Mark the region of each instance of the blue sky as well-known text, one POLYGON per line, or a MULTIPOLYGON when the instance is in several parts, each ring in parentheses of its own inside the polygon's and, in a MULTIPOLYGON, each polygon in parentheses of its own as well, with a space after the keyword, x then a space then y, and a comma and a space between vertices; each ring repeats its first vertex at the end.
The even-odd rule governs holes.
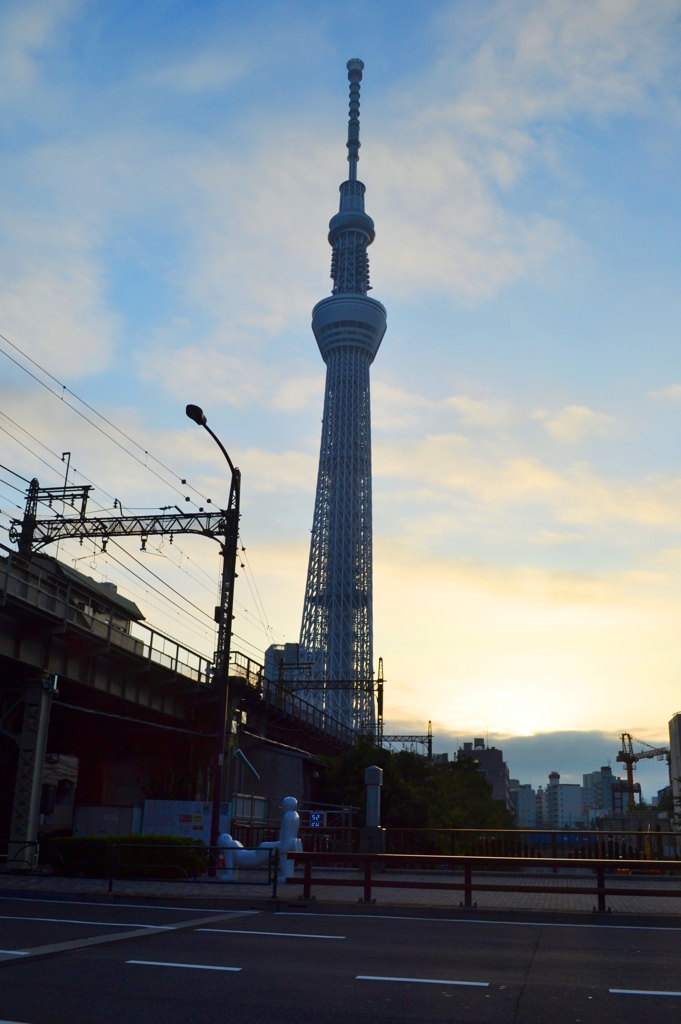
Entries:
MULTIPOLYGON (((668 718, 678 709, 681 672, 681 569, 679 193, 679 2, 668 0, 478 0, 474 3, 107 3, 23 0, 0 10, 0 332, 174 470, 218 503, 226 485, 218 455, 182 414, 187 400, 202 404, 244 472, 243 536, 250 564, 239 581, 237 632, 253 654, 274 638, 297 639, 314 494, 324 372, 309 326, 310 309, 329 290, 327 228, 345 172, 346 59, 363 58, 361 175, 378 235, 371 252, 373 293, 388 309, 388 332, 373 368, 376 653, 386 660, 388 712, 395 729, 433 720, 442 741, 488 731, 498 737, 589 730, 664 740, 668 718)), ((1 463, 47 484, 60 480, 60 452, 71 449, 76 469, 96 482, 102 506, 118 496, 127 508, 167 504, 172 480, 153 477, 2 356, 0 410, 4 410, 1 463)), ((112 578, 141 604, 150 620, 208 652, 213 643, 209 618, 191 619, 97 552, 61 551, 98 578, 112 578)), ((187 540, 179 551, 150 552, 148 566, 210 614, 217 568, 213 550, 187 540)), ((0 485, 4 511, 18 494, 0 485)))

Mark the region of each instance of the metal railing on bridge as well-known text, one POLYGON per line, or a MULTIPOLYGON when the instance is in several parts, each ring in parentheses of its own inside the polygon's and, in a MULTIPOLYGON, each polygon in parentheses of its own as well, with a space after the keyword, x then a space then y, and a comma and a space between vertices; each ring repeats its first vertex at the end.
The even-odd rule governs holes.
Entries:
POLYGON ((681 870, 681 860, 669 861, 664 871, 636 860, 623 859, 614 865, 611 860, 591 857, 579 862, 565 857, 547 858, 546 866, 554 871, 587 873, 595 875, 596 884, 589 885, 581 878, 549 880, 534 879, 494 879, 492 872, 504 873, 515 872, 520 868, 532 868, 536 862, 533 858, 391 854, 291 852, 285 855, 298 866, 303 865, 303 877, 297 876, 286 878, 286 885, 303 886, 302 899, 310 900, 313 887, 349 888, 364 891, 360 902, 371 903, 373 889, 412 890, 416 889, 461 892, 464 898, 460 906, 473 907, 473 892, 491 893, 558 894, 569 896, 588 895, 597 896, 597 905, 593 909, 603 913, 607 910, 606 897, 681 898, 681 886, 675 883, 681 870), (630 885, 627 880, 611 877, 622 872, 651 876, 657 886, 630 885), (313 875, 313 867, 332 869, 333 875, 313 875), (372 873, 376 866, 385 872, 377 880, 372 873), (473 872, 486 873, 483 878, 473 878, 473 872), (663 873, 670 875, 668 881, 658 878, 663 873), (347 869, 343 875, 338 873, 338 867, 347 869), (610 884, 606 886, 606 876, 611 876, 610 884))
MULTIPOLYGON (((96 593, 65 566, 59 574, 50 569, 47 556, 26 557, 0 544, 6 555, 0 558, 0 608, 10 601, 38 612, 61 624, 63 630, 70 628, 82 634, 97 637, 104 646, 167 670, 178 676, 198 684, 208 684, 212 682, 213 664, 211 660, 144 622, 127 617, 119 604, 100 591, 96 593)), ((264 666, 237 651, 231 651, 229 675, 243 678, 267 704, 298 721, 348 746, 356 741, 357 733, 318 708, 285 689, 282 684, 264 679, 264 666)))
POLYGON ((664 832, 659 828, 654 831, 575 829, 553 830, 540 828, 499 830, 487 829, 386 829, 386 851, 396 854, 437 854, 506 857, 583 859, 587 858, 618 859, 676 860, 681 857, 681 833, 664 832))
MULTIPOLYGON (((654 831, 605 831, 551 830, 399 829, 387 828, 385 832, 386 854, 405 856, 465 856, 532 860, 537 868, 539 861, 561 859, 573 861, 596 859, 604 860, 681 861, 681 833, 654 831)), ((361 829, 352 827, 327 827, 317 828, 301 826, 299 833, 305 852, 346 854, 359 853, 361 829)), ((235 836, 246 846, 255 846, 278 836, 277 822, 234 824, 235 836)))
POLYGON ((0 560, 0 606, 4 606, 10 600, 34 610, 60 623, 64 630, 70 627, 85 635, 93 635, 109 647, 166 669, 179 676, 197 683, 208 683, 211 677, 212 661, 143 622, 126 618, 121 609, 104 594, 97 594, 96 600, 92 590, 67 574, 61 576, 50 570, 36 558, 28 559, 1 545, 8 555, 0 560))
POLYGON ((338 721, 322 709, 310 703, 288 689, 283 682, 267 680, 264 676, 264 666, 235 650, 230 657, 230 674, 245 678, 267 704, 292 717, 302 724, 306 725, 335 739, 347 746, 352 746, 358 738, 358 732, 338 721))

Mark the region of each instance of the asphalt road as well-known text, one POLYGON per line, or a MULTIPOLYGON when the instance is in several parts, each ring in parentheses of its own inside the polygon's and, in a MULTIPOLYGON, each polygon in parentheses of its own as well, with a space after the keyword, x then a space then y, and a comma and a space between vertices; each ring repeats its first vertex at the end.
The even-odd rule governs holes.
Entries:
POLYGON ((473 919, 389 918, 372 914, 268 913, 228 914, 222 911, 2 899, 0 903, 0 947, 6 956, 0 972, 0 1020, 28 1024, 211 1024, 228 1020, 240 1024, 362 1024, 366 1022, 459 1022, 465 1024, 616 1024, 650 1024, 658 1019, 681 1022, 681 929, 665 927, 622 927, 615 920, 571 926, 473 919), (17 954, 58 943, 102 940, 111 944, 82 946, 39 961, 17 954))

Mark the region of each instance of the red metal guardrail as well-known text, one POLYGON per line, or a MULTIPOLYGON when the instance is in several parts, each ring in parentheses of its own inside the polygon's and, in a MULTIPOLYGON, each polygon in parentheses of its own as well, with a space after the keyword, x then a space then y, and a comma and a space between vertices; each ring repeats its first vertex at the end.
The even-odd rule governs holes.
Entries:
MULTIPOLYGON (((558 858, 541 858, 541 867, 591 869, 596 873, 596 886, 506 884, 472 881, 473 869, 517 868, 523 866, 538 867, 537 858, 480 857, 429 855, 308 853, 296 852, 287 854, 295 863, 304 865, 303 899, 310 899, 312 886, 346 886, 363 888, 363 902, 371 902, 372 888, 429 889, 463 891, 464 897, 463 906, 472 907, 472 893, 476 891, 525 893, 580 894, 597 896, 599 912, 606 912, 606 896, 630 896, 681 897, 681 887, 668 889, 606 888, 605 879, 606 870, 631 870, 659 875, 660 867, 653 867, 651 861, 647 872, 641 860, 613 860, 558 858), (376 863, 386 868, 396 868, 402 865, 433 870, 446 866, 453 870, 463 870, 464 878, 462 882, 448 882, 432 880, 388 879, 372 877, 372 868, 376 863), (323 878, 311 876, 314 864, 353 867, 364 870, 360 878, 323 878)), ((665 873, 681 872, 681 861, 665 862, 665 873)), ((288 878, 287 884, 301 884, 301 878, 288 878)))

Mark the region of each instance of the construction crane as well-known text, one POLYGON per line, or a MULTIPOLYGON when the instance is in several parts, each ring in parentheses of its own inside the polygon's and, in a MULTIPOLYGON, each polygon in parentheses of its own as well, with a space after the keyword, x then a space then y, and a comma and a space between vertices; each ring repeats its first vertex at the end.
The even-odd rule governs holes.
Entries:
POLYGON ((640 791, 640 785, 633 782, 633 773, 639 760, 654 759, 663 760, 665 757, 669 765, 670 757, 670 749, 666 747, 655 747, 640 740, 636 740, 628 733, 621 734, 622 747, 615 760, 625 765, 627 778, 626 787, 628 795, 628 806, 630 811, 635 808, 635 793, 640 791), (633 747, 634 741, 646 749, 636 752, 633 747))

